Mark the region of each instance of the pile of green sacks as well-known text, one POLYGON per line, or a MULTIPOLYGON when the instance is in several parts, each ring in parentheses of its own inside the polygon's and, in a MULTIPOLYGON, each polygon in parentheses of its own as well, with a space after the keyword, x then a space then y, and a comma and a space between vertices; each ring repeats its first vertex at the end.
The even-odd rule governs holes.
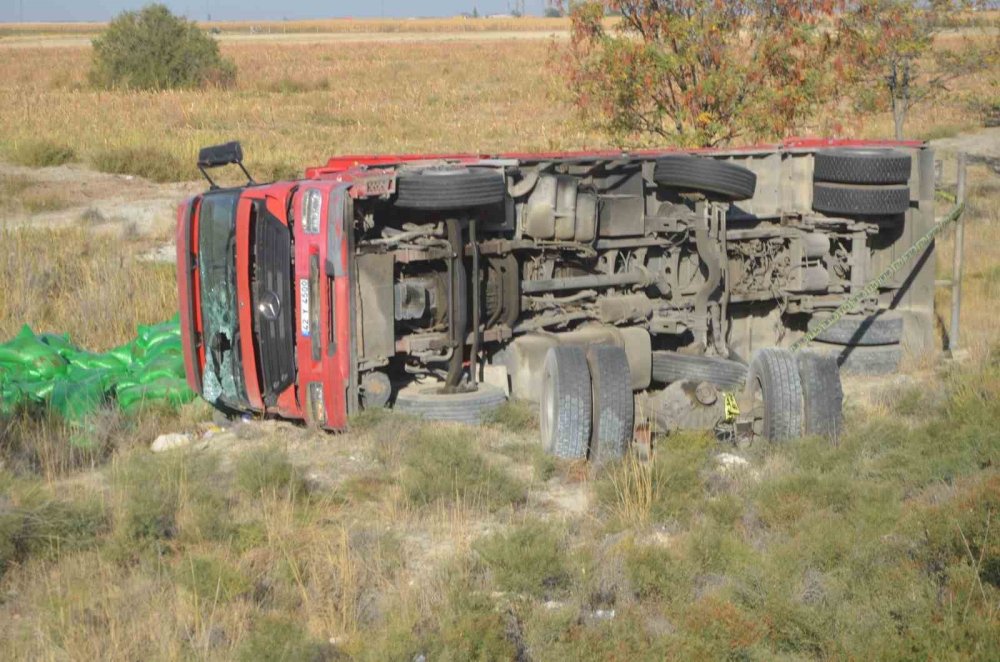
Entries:
POLYGON ((116 406, 129 415, 151 403, 177 407, 196 398, 185 379, 179 321, 176 317, 162 324, 138 327, 137 338, 131 342, 104 353, 94 353, 82 350, 72 344, 67 334, 36 334, 26 325, 12 341, 0 344, 0 415, 9 415, 18 410, 39 408, 58 413, 67 422, 83 427, 89 417, 102 407, 116 406))

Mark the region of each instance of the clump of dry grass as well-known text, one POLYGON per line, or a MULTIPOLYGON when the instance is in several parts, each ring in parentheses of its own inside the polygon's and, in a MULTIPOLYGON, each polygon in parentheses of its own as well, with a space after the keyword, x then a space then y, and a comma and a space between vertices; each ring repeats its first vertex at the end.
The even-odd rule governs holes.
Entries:
POLYGON ((78 226, 60 229, 0 229, 0 283, 0 338, 5 340, 14 336, 25 323, 38 332, 71 332, 72 340, 88 350, 105 350, 132 340, 138 324, 158 323, 174 315, 178 309, 174 269, 170 266, 138 261, 138 247, 109 240, 78 226))

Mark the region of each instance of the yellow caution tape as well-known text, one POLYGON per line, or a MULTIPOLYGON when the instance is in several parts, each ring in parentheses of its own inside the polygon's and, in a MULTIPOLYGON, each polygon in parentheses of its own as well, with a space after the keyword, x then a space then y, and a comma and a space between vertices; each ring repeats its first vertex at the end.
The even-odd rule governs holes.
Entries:
POLYGON ((725 415, 726 417, 725 422, 728 423, 734 422, 740 414, 740 409, 735 394, 726 392, 724 395, 725 415))

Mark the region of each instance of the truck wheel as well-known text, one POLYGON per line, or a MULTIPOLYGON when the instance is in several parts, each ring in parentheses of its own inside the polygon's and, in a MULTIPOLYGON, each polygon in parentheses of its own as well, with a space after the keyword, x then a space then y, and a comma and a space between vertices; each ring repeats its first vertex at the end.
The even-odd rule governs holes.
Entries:
POLYGON ((497 171, 489 169, 455 168, 428 168, 400 171, 397 176, 395 205, 399 207, 423 210, 451 210, 493 205, 505 200, 506 188, 504 176, 497 171))
POLYGON ((689 355, 670 351, 657 351, 652 353, 652 376, 655 381, 669 383, 685 380, 700 382, 705 381, 724 389, 741 387, 746 381, 747 366, 737 361, 715 357, 689 355))
POLYGON ((592 424, 592 387, 586 353, 582 348, 559 346, 549 350, 545 362, 540 403, 540 427, 543 449, 557 457, 569 459, 583 459, 587 456, 592 424))
POLYGON ((633 433, 634 419, 634 400, 631 384, 631 378, 627 356, 623 348, 611 345, 597 345, 589 349, 587 356, 592 387, 592 428, 589 457, 593 461, 599 463, 622 458, 633 433))
POLYGON ((911 156, 901 150, 885 148, 834 148, 820 151, 815 154, 814 181, 848 184, 882 185, 897 184, 906 184, 909 180, 911 172, 911 156))
POLYGON ((814 435, 835 439, 841 432, 843 425, 842 411, 843 405, 843 392, 838 368, 835 358, 810 352, 801 352, 796 355, 798 370, 803 396, 803 427, 805 435, 814 435))
MULTIPOLYGON (((817 341, 832 344, 851 346, 876 346, 897 344, 901 342, 903 334, 903 319, 897 312, 887 311, 871 316, 845 316, 828 329, 816 337, 817 341)), ((817 322, 823 320, 822 316, 813 316, 817 322)))
POLYGON ((783 442, 802 435, 803 393, 795 357, 787 350, 776 348, 765 348, 756 352, 749 368, 746 385, 747 393, 752 402, 753 430, 755 436, 774 442, 783 442))
POLYGON ((442 384, 435 382, 422 384, 414 383, 400 390, 395 401, 395 410, 429 420, 448 422, 456 422, 476 425, 481 423, 485 415, 494 410, 506 401, 506 395, 502 389, 488 384, 479 384, 477 391, 444 394, 440 392, 442 384))
POLYGON ((707 198, 725 201, 734 201, 750 199, 754 195, 756 184, 756 176, 752 171, 734 164, 710 158, 679 154, 658 158, 655 164, 653 179, 660 186, 680 192, 697 192, 705 194, 707 198))
POLYGON ((813 209, 827 215, 836 215, 849 217, 860 216, 891 216, 903 214, 909 209, 910 197, 909 187, 905 185, 859 186, 820 182, 814 182, 813 209))

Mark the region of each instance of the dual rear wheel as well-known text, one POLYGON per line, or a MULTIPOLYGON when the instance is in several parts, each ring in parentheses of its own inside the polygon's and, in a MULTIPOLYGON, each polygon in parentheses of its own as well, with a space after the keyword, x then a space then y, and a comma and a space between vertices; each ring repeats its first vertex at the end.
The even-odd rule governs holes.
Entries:
POLYGON ((842 428, 843 393, 837 363, 833 357, 807 352, 794 353, 778 348, 766 348, 756 352, 749 368, 743 401, 750 404, 750 410, 745 417, 749 422, 751 439, 759 438, 773 442, 782 442, 804 435, 836 439, 842 428))
POLYGON ((541 391, 539 419, 543 447, 551 454, 564 459, 588 459, 600 463, 622 457, 633 434, 634 405, 628 361, 623 348, 610 345, 597 345, 588 348, 565 346, 552 347, 546 358, 541 391))

